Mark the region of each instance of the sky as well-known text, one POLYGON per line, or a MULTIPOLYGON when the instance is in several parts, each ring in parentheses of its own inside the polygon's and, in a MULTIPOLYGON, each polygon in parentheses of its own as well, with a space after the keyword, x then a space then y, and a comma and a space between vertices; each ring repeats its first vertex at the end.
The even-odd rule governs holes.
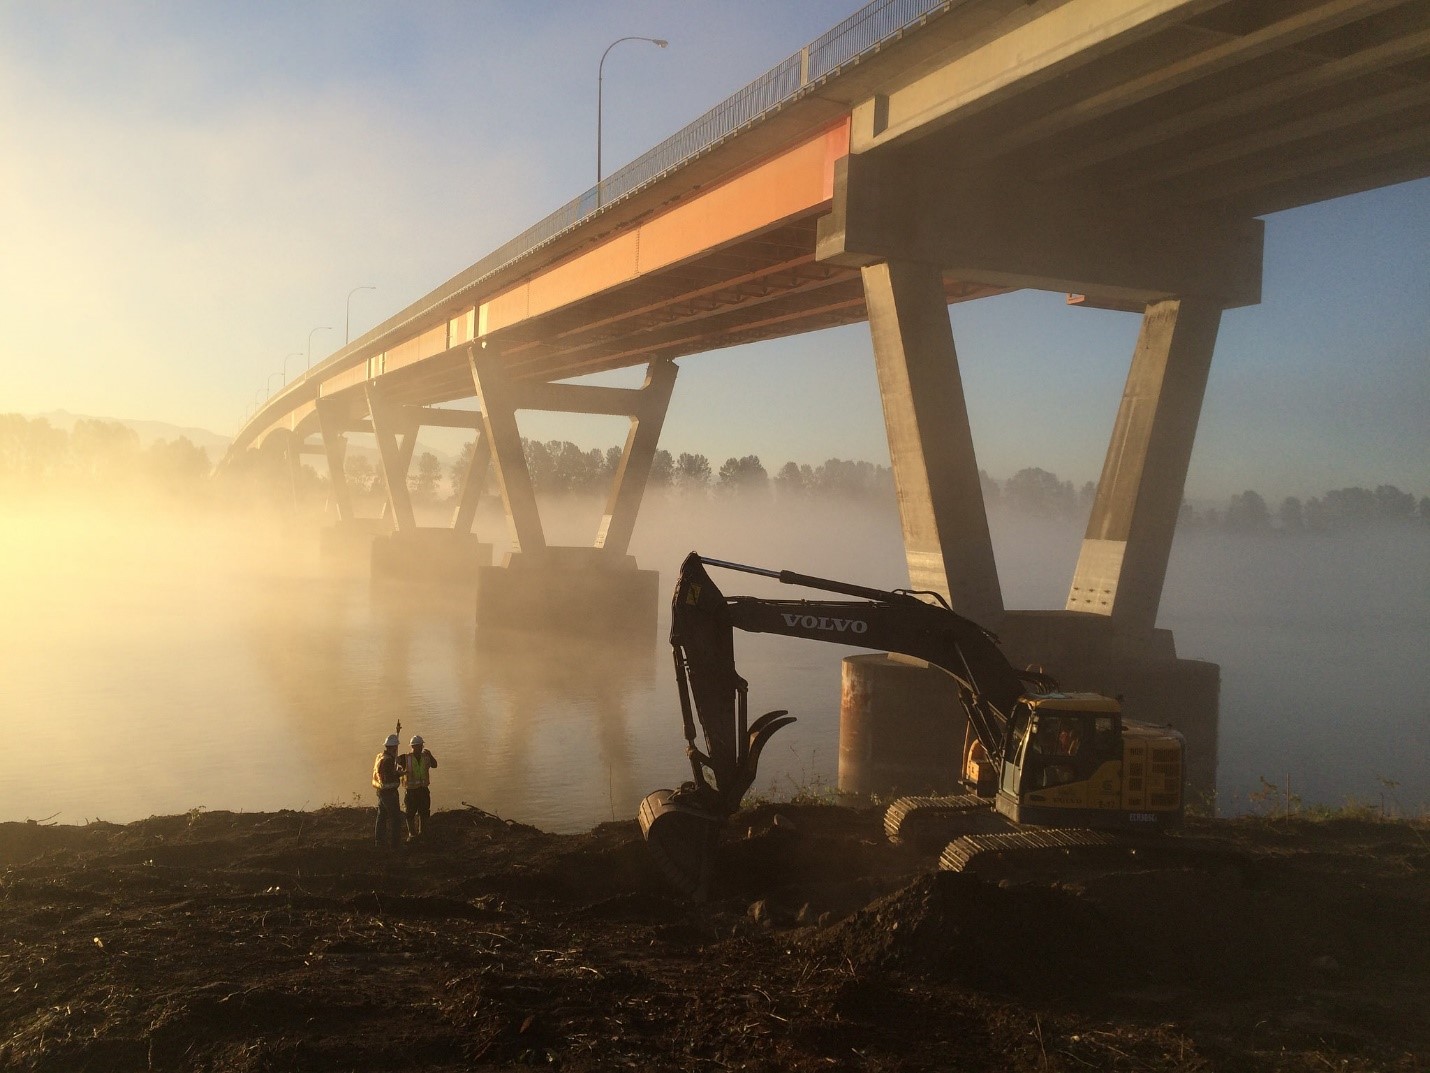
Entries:
MULTIPOLYGON (((58 410, 235 432, 265 392, 342 345, 417 299, 594 184, 597 64, 607 44, 626 34, 666 38, 669 48, 628 41, 610 53, 604 68, 603 165, 609 175, 853 12, 856 0, 678 2, 674 0, 469 0, 285 2, 0 0, 0 411, 38 414, 58 410)), ((1271 498, 1388 482, 1421 497, 1430 487, 1430 179, 1268 217, 1263 304, 1224 315, 1187 488, 1188 498, 1211 501, 1250 487, 1271 498)), ((1062 295, 1023 292, 951 307, 980 465, 997 479, 1034 465, 1079 483, 1097 479, 1138 329, 1136 315, 1066 307, 1062 295)), ((685 358, 661 443, 712 459, 756 453, 772 472, 789 459, 816 465, 830 456, 888 462, 867 328, 858 325, 685 358)), ((524 433, 602 447, 623 440, 624 421, 524 415, 524 433)))

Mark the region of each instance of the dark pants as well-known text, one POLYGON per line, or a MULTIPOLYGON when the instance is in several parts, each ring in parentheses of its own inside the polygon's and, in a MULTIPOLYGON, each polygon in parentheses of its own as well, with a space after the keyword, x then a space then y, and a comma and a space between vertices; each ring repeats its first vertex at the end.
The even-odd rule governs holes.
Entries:
POLYGON ((407 827, 410 835, 415 838, 423 834, 430 815, 430 804, 431 800, 430 787, 414 787, 406 789, 405 800, 407 827))
POLYGON ((377 789, 377 810, 374 835, 376 844, 380 847, 387 846, 397 848, 402 844, 403 822, 402 815, 399 805, 398 790, 394 788, 389 790, 377 789))

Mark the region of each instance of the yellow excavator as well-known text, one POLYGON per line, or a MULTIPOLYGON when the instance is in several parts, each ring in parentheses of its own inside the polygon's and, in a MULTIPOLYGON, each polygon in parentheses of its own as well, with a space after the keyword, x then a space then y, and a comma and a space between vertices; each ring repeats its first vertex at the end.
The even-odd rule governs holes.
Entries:
POLYGON ((755 780, 759 755, 774 733, 795 720, 782 709, 748 720, 748 685, 734 667, 733 631, 772 633, 898 653, 923 660, 953 677, 967 724, 962 777, 970 792, 949 797, 905 797, 894 802, 885 813, 885 831, 892 840, 924 843, 959 834, 959 818, 991 809, 1004 820, 1004 831, 959 837, 945 848, 940 865, 960 869, 981 853, 1026 854, 1116 845, 1116 832, 1165 829, 1181 822, 1185 744, 1177 730, 1123 719, 1119 700, 1093 693, 1064 693, 1046 673, 1012 668, 991 632, 951 610, 938 593, 878 589, 703 557, 693 552, 683 562, 672 601, 671 643, 692 780, 678 788, 657 790, 642 800, 638 822, 660 867, 680 890, 697 899, 707 895, 721 830, 755 780), (796 601, 724 595, 709 576, 707 565, 769 577, 784 583, 857 598, 853 600, 796 601), (696 745, 696 721, 703 731, 704 749, 696 745))

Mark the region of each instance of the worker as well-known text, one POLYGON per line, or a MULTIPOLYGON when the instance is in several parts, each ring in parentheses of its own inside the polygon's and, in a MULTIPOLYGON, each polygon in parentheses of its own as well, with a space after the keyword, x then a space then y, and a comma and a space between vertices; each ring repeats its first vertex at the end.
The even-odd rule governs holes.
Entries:
POLYGON ((402 841, 402 817, 398 796, 401 779, 397 751, 401 741, 396 734, 391 734, 385 739, 383 751, 376 755, 373 767, 372 783, 377 795, 377 810, 374 838, 379 847, 399 848, 402 841))
POLYGON ((425 743, 421 735, 415 735, 410 739, 411 753, 402 755, 399 765, 405 789, 405 811, 409 839, 416 840, 422 836, 430 816, 430 770, 437 766, 437 761, 431 752, 425 749, 425 743))

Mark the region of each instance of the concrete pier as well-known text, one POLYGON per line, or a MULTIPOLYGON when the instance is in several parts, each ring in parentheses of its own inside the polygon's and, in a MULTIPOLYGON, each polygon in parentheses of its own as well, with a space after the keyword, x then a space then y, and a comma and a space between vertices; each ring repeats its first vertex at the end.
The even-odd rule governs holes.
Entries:
POLYGON ((371 574, 374 579, 403 580, 416 582, 477 585, 481 568, 490 566, 493 555, 492 544, 480 541, 474 534, 444 527, 422 527, 397 531, 374 537, 371 544, 371 574))
POLYGON ((953 679, 937 668, 881 653, 848 656, 842 660, 838 787, 841 792, 865 795, 956 793, 967 722, 953 679))
POLYGON ((538 553, 524 551, 509 553, 501 566, 482 566, 477 572, 476 620, 478 633, 488 630, 522 630, 603 638, 615 635, 654 642, 658 604, 659 572, 637 568, 633 555, 613 556, 601 549, 547 546, 538 553))

